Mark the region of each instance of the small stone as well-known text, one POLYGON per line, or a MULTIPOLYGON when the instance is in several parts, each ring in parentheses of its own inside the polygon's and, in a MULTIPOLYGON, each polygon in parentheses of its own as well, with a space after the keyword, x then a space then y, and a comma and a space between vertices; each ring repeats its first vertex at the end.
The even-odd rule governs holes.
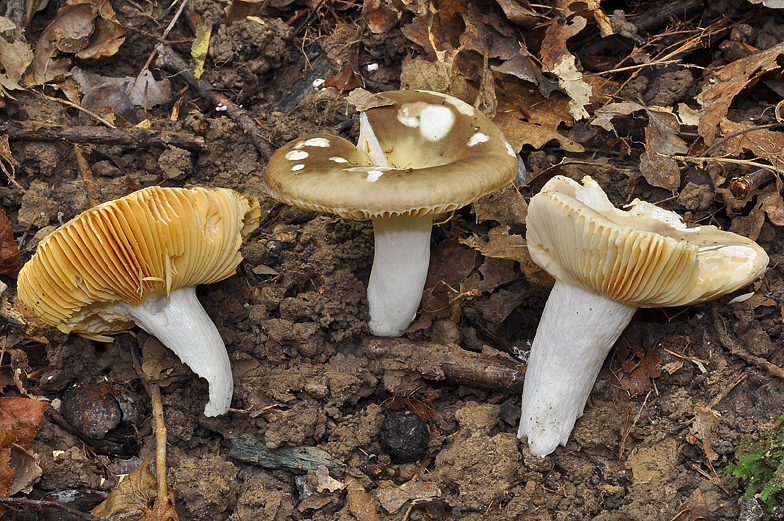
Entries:
POLYGON ((416 461, 424 455, 428 449, 430 436, 427 424, 421 417, 415 414, 404 412, 396 412, 389 415, 381 426, 380 433, 381 439, 380 443, 381 447, 392 459, 396 463, 404 463, 416 461))

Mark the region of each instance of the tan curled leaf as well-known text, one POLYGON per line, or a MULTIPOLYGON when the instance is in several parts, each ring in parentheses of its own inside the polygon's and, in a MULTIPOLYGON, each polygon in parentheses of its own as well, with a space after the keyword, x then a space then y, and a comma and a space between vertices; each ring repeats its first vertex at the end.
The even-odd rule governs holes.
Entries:
MULTIPOLYGON (((149 461, 145 461, 117 485, 103 502, 90 512, 95 516, 106 517, 138 511, 147 511, 153 504, 157 496, 157 484, 156 479, 151 473, 149 461)), ((141 519, 141 517, 130 519, 141 519)))

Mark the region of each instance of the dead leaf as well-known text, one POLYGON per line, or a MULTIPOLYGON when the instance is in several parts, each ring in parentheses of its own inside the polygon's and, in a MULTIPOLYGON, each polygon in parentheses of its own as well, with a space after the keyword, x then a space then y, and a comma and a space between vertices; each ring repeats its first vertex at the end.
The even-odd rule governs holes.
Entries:
MULTIPOLYGON (((670 157, 657 154, 647 149, 640 157, 640 170, 646 181, 650 185, 667 189, 675 193, 680 186, 681 180, 680 170, 676 161, 670 157)), ((646 140, 649 133, 646 126, 646 140)))
POLYGON ((477 222, 482 222, 490 220, 494 220, 500 224, 509 226, 518 225, 524 225, 527 214, 528 206, 524 198, 513 184, 511 184, 501 190, 493 193, 473 203, 473 209, 476 215, 477 222))
POLYGON ((764 73, 779 68, 777 61, 778 56, 784 53, 784 42, 769 49, 735 61, 725 66, 714 74, 704 86, 702 91, 695 98, 705 111, 704 115, 700 120, 698 128, 699 135, 703 137, 706 145, 710 146, 713 142, 717 133, 719 123, 726 117, 729 108, 735 96, 745 89, 751 82, 764 73))
POLYGON ((0 208, 0 273, 16 278, 22 265, 18 248, 14 240, 10 223, 7 218, 4 210, 0 208))
POLYGON ((95 28, 89 40, 89 45, 75 55, 81 59, 96 59, 105 56, 111 56, 117 53, 120 47, 124 42, 127 31, 116 21, 108 18, 98 17, 95 22, 95 28))
MULTIPOLYGON (((94 516, 107 517, 138 511, 148 512, 152 506, 157 496, 157 482, 150 469, 150 461, 145 461, 134 470, 113 489, 105 500, 91 511, 94 516)), ((143 519, 145 514, 140 514, 140 516, 126 519, 143 519)))
POLYGON ((584 107, 589 104, 592 93, 592 88, 583 78, 582 73, 576 69, 576 58, 568 50, 566 46, 566 40, 580 32, 586 25, 586 19, 580 16, 574 16, 570 22, 564 23, 556 17, 548 27, 542 45, 541 53, 542 63, 546 71, 554 73, 559 79, 559 85, 563 91, 567 93, 570 98, 570 113, 576 121, 590 116, 584 107))
POLYGON ((395 514, 408 500, 425 500, 440 497, 441 491, 435 482, 425 482, 417 480, 411 480, 399 486, 395 486, 393 482, 389 481, 383 482, 376 491, 376 496, 384 509, 390 514, 395 514))
POLYGON ((40 428, 44 412, 47 406, 46 402, 27 398, 15 397, 0 398, 0 428, 14 432, 16 438, 15 442, 22 447, 27 448, 40 428))
POLYGON ((348 476, 346 481, 347 495, 346 499, 349 512, 359 521, 380 521, 375 506, 374 499, 355 478, 348 476))
POLYGON ((512 260, 517 261, 526 277, 534 280, 543 285, 552 286, 552 278, 547 272, 534 263, 530 256, 527 245, 523 237, 519 235, 508 235, 509 226, 499 226, 489 231, 487 242, 475 235, 467 239, 460 239, 461 243, 476 249, 485 256, 512 260))
POLYGON ((710 511, 703 495, 699 488, 696 487, 689 499, 682 505, 672 521, 709 521, 710 517, 710 511))
POLYGON ((706 408, 701 408, 695 416, 690 430, 693 435, 702 442, 702 448, 705 453, 706 457, 711 463, 718 459, 718 455, 712 447, 720 421, 717 414, 713 410, 706 408))
POLYGON ((657 378, 661 375, 661 367, 662 359, 658 349, 649 349, 640 362, 636 363, 632 360, 627 360, 622 363, 622 368, 628 374, 621 378, 621 388, 626 391, 632 394, 643 394, 653 389, 652 379, 657 378))
POLYGON ((90 36, 93 32, 95 27, 95 20, 98 10, 94 5, 88 4, 66 5, 60 8, 57 16, 42 33, 37 43, 34 54, 34 58, 24 77, 24 86, 37 86, 51 81, 66 74, 70 63, 68 59, 53 59, 56 51, 71 53, 79 52, 88 46, 90 36))
POLYGON ((20 83, 25 71, 33 59, 33 52, 29 44, 21 40, 17 40, 10 43, 6 42, 4 38, 0 38, 0 61, 3 71, 0 75, 0 96, 10 96, 7 91, 10 90, 24 90, 20 83))
POLYGON ((739 134, 725 140, 721 146, 724 153, 734 156, 740 155, 744 149, 752 152, 758 157, 769 161, 780 169, 784 168, 781 162, 781 152, 784 148, 784 134, 766 129, 754 129, 755 125, 751 122, 734 122, 726 118, 721 118, 720 127, 722 135, 727 136, 734 134, 739 134))
POLYGON ((399 9, 388 1, 380 0, 365 0, 363 5, 362 14, 367 24, 368 29, 375 34, 385 34, 397 25, 401 18, 401 13, 399 9))
POLYGON ((504 12, 508 20, 513 23, 528 28, 532 27, 543 21, 545 17, 530 8, 529 2, 522 0, 498 0, 497 2, 504 12))
POLYGON ((389 98, 385 97, 381 94, 373 94, 362 88, 358 88, 351 91, 348 96, 348 101, 354 106, 357 111, 363 112, 373 108, 393 105, 396 103, 389 98))

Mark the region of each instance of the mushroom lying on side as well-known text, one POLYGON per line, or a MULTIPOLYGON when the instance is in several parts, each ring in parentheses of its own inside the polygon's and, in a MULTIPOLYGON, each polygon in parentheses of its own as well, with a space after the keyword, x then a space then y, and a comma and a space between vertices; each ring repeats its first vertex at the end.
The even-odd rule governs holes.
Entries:
POLYGON ((498 128, 478 110, 454 97, 427 91, 393 91, 380 94, 390 105, 371 108, 361 114, 359 144, 355 146, 343 138, 325 134, 298 139, 281 147, 268 163, 264 178, 272 196, 285 203, 306 209, 337 214, 346 218, 370 218, 373 222, 375 241, 374 263, 368 286, 370 313, 369 329, 374 336, 401 336, 414 318, 421 299, 428 268, 433 215, 458 209, 506 185, 514 178, 518 168, 516 155, 498 128))
POLYGON ((545 307, 530 353, 522 399, 522 412, 518 435, 521 440, 527 439, 532 454, 543 457, 554 451, 558 444, 565 445, 576 420, 580 416, 606 356, 638 307, 682 306, 713 299, 747 285, 764 273, 769 258, 762 248, 749 239, 711 226, 687 227, 676 214, 639 200, 632 202, 628 211, 617 210, 594 180, 585 176, 582 186, 567 177, 555 176, 530 201, 526 223, 528 248, 534 261, 555 277, 556 281, 545 307))
POLYGON ((213 283, 231 276, 242 259, 239 249, 243 240, 259 224, 260 210, 258 201, 227 189, 187 189, 152 187, 90 209, 68 222, 43 240, 31 260, 23 266, 18 279, 19 298, 47 323, 66 333, 73 332, 98 341, 112 341, 107 335, 127 330, 135 324, 156 337, 179 356, 182 361, 209 383, 209 399, 204 412, 209 417, 228 412, 233 392, 231 369, 225 346, 215 326, 198 301, 195 291, 196 285, 213 283))

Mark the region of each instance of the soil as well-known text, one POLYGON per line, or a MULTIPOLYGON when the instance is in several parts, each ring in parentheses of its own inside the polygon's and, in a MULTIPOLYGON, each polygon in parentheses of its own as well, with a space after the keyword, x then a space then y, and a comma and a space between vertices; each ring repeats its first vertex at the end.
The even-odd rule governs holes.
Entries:
MULTIPOLYGON (((362 485, 380 519, 671 521, 699 490, 713 521, 739 519, 741 490, 728 488, 725 469, 745 437, 757 438, 784 409, 784 382, 730 354, 716 332, 712 305, 733 339, 752 354, 783 366, 781 309, 784 304, 784 232, 766 222, 758 239, 771 258, 767 274, 750 288, 711 303, 680 309, 640 310, 602 370, 589 401, 566 446, 539 460, 516 437, 520 395, 499 385, 472 386, 451 381, 440 371, 391 356, 368 356, 366 287, 372 262, 372 224, 282 206, 269 196, 261 176, 266 162, 239 126, 190 90, 185 93, 176 122, 161 108, 136 109, 140 121, 148 117, 154 128, 202 134, 207 148, 202 151, 97 145, 89 154, 99 200, 107 201, 148 185, 229 187, 260 200, 262 227, 246 242, 238 275, 197 291, 224 340, 232 362, 235 387, 232 412, 214 419, 202 415, 208 387, 155 340, 137 329, 106 345, 41 326, 25 345, 32 367, 42 369, 29 379, 30 392, 60 404, 69 388, 109 384, 108 398, 126 405, 121 415, 71 421, 114 422, 105 438, 116 445, 87 444, 47 415, 31 449, 44 473, 30 497, 67 488, 110 490, 120 475, 156 456, 148 398, 138 380, 130 352, 137 349, 146 368, 153 366, 160 382, 168 437, 168 476, 180 520, 375 519, 358 513, 343 488, 325 488, 323 475, 262 468, 229 456, 234 437, 259 441, 271 450, 317 448, 347 466, 333 478, 362 485), (415 412, 426 420, 431 435, 425 456, 414 462, 394 463, 382 452, 379 431, 386 416, 397 411, 415 412), (385 490, 415 481, 436 484, 438 497, 389 512, 379 500, 385 490), (622 387, 625 360, 637 361, 654 350, 665 369, 643 388, 622 387), (718 397, 711 429, 695 431, 695 419, 718 397), (730 304, 731 297, 752 291, 762 298, 730 304)), ((306 133, 326 131, 357 139, 357 115, 337 88, 313 89, 313 80, 339 74, 349 59, 349 41, 359 49, 359 64, 369 84, 398 88, 402 59, 415 49, 397 27, 384 35, 371 35, 354 24, 359 11, 321 12, 304 24, 283 8, 264 15, 265 24, 246 20, 222 26, 223 2, 200 0, 190 4, 199 14, 211 13, 217 25, 203 79, 233 99, 245 84, 234 66, 244 62, 262 81, 244 103, 274 149, 306 133)), ((457 240, 486 235, 502 223, 514 234, 525 234, 520 215, 479 222, 470 206, 433 228, 433 251, 449 246, 472 259, 466 269, 448 266, 457 286, 469 278, 500 278, 451 306, 448 313, 423 313, 405 338, 422 350, 431 342, 510 358, 527 350, 550 289, 525 275, 517 263, 486 259, 457 240)), ((46 232, 89 207, 87 193, 70 144, 12 140, 10 150, 17 162, 16 179, 26 193, 11 185, 0 187, 0 197, 27 261, 46 232)), ((614 153, 602 164, 598 146, 568 157, 585 160, 585 165, 565 165, 559 172, 577 179, 591 173, 619 207, 635 196, 679 212, 707 212, 723 229, 749 233, 748 211, 731 218, 709 185, 685 182, 679 198, 626 175, 639 162, 639 150, 623 159, 614 153)), ((1 111, 3 119, 77 125, 79 112, 30 92, 16 92, 1 111)), ((667 106, 693 93, 694 77, 681 69, 627 84, 625 96, 667 106)), ((132 31, 118 54, 78 64, 106 76, 136 75, 158 42, 132 31)), ((552 143, 541 150, 525 147, 521 153, 531 177, 560 162, 565 153, 552 143)), ((120 0, 114 6, 124 24, 151 31, 166 5, 156 6, 150 19, 120 0)), ((784 37, 772 19, 756 28, 769 47, 784 37)), ((40 32, 57 12, 49 5, 30 30, 40 32)), ((744 116, 763 117, 763 103, 746 101, 744 116)), ((3 296, 18 307, 13 279, 3 278, 9 286, 3 296)), ((187 28, 175 27, 170 40, 190 37, 187 28)), ((521 185, 517 191, 529 199, 537 188, 521 185)), ((642 140, 642 124, 628 130, 633 139, 642 140)), ((723 7, 729 17, 744 7, 723 7)), ((731 166, 727 177, 747 171, 731 166)), ((174 76, 174 92, 185 85, 174 76)), ((170 76, 152 66, 155 77, 170 76)))

